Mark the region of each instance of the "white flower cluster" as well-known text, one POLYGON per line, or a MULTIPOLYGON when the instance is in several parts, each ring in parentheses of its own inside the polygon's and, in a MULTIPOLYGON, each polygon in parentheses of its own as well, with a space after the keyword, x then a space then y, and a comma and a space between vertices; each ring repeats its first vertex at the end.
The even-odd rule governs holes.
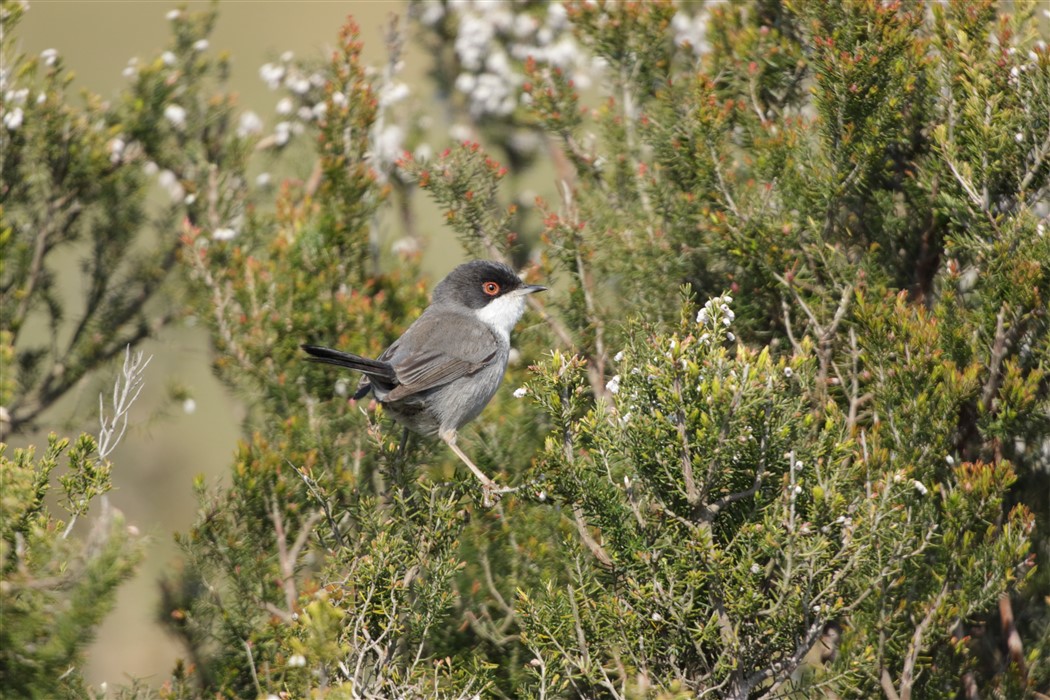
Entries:
POLYGON ((483 0, 450 0, 445 6, 437 0, 427 0, 421 4, 417 17, 426 26, 435 26, 445 18, 446 12, 455 17, 457 30, 453 46, 462 71, 455 81, 455 89, 467 96, 470 113, 475 118, 486 116, 505 116, 517 109, 519 89, 524 79, 515 62, 521 63, 531 58, 540 64, 560 68, 582 87, 590 85, 592 64, 573 37, 565 8, 560 2, 552 2, 542 16, 533 11, 523 10, 516 12, 514 5, 483 0))
MULTIPOLYGON (((734 299, 728 293, 709 299, 697 314, 696 321, 698 325, 715 329, 719 324, 728 329, 735 319, 735 314, 730 307, 734 299)), ((710 342, 710 333, 704 333, 700 338, 701 342, 710 342)), ((735 336, 730 330, 724 334, 729 341, 735 341, 735 336)))
POLYGON ((397 112, 391 108, 407 99, 410 94, 409 86, 395 77, 403 68, 403 60, 388 66, 377 88, 377 99, 380 110, 378 118, 373 127, 371 148, 373 157, 378 165, 377 171, 384 180, 387 172, 404 153, 406 133, 405 129, 397 120, 397 112))
POLYGON ((4 107, 2 121, 4 128, 10 131, 15 131, 23 125, 24 117, 24 112, 21 106, 25 104, 28 98, 29 90, 25 88, 4 91, 4 107))
MULTIPOLYGON (((293 135, 298 135, 304 131, 303 123, 321 119, 327 111, 323 90, 325 79, 321 72, 306 73, 293 62, 294 55, 290 50, 282 53, 278 62, 267 63, 260 67, 259 76, 271 90, 286 89, 293 95, 283 97, 277 102, 275 110, 280 117, 290 117, 275 124, 273 138, 273 143, 279 147, 287 144, 293 135), (301 103, 297 109, 296 102, 301 103)), ((241 126, 245 128, 247 134, 255 133, 256 123, 251 120, 245 122, 246 116, 242 116, 241 126)))
POLYGON ((676 46, 688 46, 697 57, 709 52, 712 48, 706 40, 706 33, 709 15, 705 9, 694 13, 688 13, 680 9, 671 20, 671 27, 674 33, 674 42, 676 46))
MULTIPOLYGON (((1017 86, 1021 75, 1030 71, 1038 69, 1038 55, 1035 50, 1029 50, 1026 55, 1027 62, 1020 63, 1011 67, 1008 79, 1008 84, 1012 86, 1017 86)), ((1042 40, 1035 41, 1035 47, 1041 50, 1046 50, 1046 42, 1042 40)), ((1007 54, 1012 57, 1018 55, 1018 49, 1015 47, 1011 47, 1007 50, 1007 54)))

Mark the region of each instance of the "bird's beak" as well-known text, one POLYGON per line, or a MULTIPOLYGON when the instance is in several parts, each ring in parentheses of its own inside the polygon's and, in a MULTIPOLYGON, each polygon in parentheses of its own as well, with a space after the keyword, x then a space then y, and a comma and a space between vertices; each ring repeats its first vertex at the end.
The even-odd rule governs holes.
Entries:
POLYGON ((548 288, 540 285, 524 285, 517 290, 517 293, 521 295, 526 295, 538 292, 546 291, 548 288))

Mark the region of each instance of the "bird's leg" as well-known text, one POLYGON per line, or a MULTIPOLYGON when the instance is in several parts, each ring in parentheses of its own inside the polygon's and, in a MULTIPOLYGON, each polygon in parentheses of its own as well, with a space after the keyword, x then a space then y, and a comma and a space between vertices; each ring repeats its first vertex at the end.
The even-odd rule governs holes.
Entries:
POLYGON ((406 457, 410 440, 410 432, 408 428, 404 428, 402 434, 401 440, 396 455, 396 459, 399 463, 403 463, 406 457))
POLYGON ((395 485, 400 488, 402 496, 407 500, 409 496, 409 480, 407 476, 408 467, 407 460, 411 436, 410 431, 404 427, 397 451, 396 452, 390 472, 395 485))
POLYGON ((457 433, 453 430, 439 433, 439 436, 449 447, 466 465, 482 483, 483 491, 483 504, 486 508, 494 506, 494 496, 496 501, 504 493, 516 490, 511 488, 502 488, 479 469, 456 444, 457 433))

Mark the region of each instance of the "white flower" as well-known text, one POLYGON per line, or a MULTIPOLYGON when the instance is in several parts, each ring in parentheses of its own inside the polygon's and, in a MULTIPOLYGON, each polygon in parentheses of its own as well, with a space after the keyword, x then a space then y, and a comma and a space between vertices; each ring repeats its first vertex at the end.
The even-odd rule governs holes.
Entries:
POLYGON ((624 356, 624 352, 621 350, 615 354, 613 358, 615 362, 621 362, 624 356))
POLYGON ((441 20, 445 13, 444 6, 437 0, 425 0, 422 4, 422 9, 419 15, 419 20, 424 26, 433 27, 441 20))
POLYGON ((470 127, 462 123, 458 123, 450 126, 448 132, 450 139, 456 142, 461 142, 473 140, 474 136, 474 133, 470 127))
POLYGON ((261 66, 259 70, 259 76, 267 85, 272 90, 276 89, 280 86, 285 74, 285 69, 283 65, 267 63, 261 66))
POLYGON ((121 161, 126 145, 125 141, 120 137, 118 136, 112 139, 108 144, 108 148, 110 155, 110 159, 112 163, 118 163, 121 161))
POLYGON ((430 160, 433 156, 433 148, 427 143, 422 143, 418 145, 413 153, 413 158, 418 161, 425 162, 430 160))
POLYGON ((341 92, 333 92, 331 96, 331 100, 334 105, 341 107, 345 106, 348 102, 347 96, 341 92))
POLYGON ((707 307, 703 307, 698 313, 696 319, 696 323, 700 325, 706 325, 709 319, 707 307))
POLYGON ((791 367, 785 367, 784 370, 784 376, 787 378, 791 378, 793 375, 793 371, 791 367))
POLYGON ((736 337, 735 336, 732 332, 727 332, 726 336, 729 341, 731 342, 735 341, 736 337))
POLYGON ((297 94, 302 95, 309 91, 310 87, 310 82, 306 77, 296 76, 288 81, 288 87, 297 94))
POLYGON ((796 496, 802 493, 803 489, 802 489, 801 485, 795 485, 794 489, 793 490, 793 496, 796 496))
POLYGON ((651 616, 652 621, 656 622, 660 622, 663 618, 662 617, 658 612, 654 612, 651 616))
MULTIPOLYGON (((409 258, 417 255, 420 251, 420 245, 418 240, 412 236, 403 236, 393 242, 391 246, 391 251, 400 258, 409 258)), ((516 358, 509 364, 516 364, 518 359, 516 358)))
POLYGON ((289 141, 291 134, 291 124, 285 120, 276 124, 275 128, 274 141, 279 146, 283 146, 289 141))
POLYGON ((294 106, 292 99, 288 97, 284 97, 277 103, 276 112, 280 115, 288 115, 292 113, 294 106))
POLYGON ((321 101, 316 104, 312 107, 310 111, 311 115, 314 119, 319 120, 327 113, 328 106, 326 101, 321 101))
POLYGON ((173 9, 166 13, 165 17, 169 21, 175 21, 181 17, 181 11, 177 9, 173 9))
POLYGON ((192 414, 196 411, 197 405, 193 398, 186 398, 183 402, 182 406, 184 413, 188 414, 192 414))
POLYGON ((921 481, 917 480, 913 480, 913 486, 920 496, 924 496, 928 493, 928 489, 921 481))
POLYGON ((17 107, 12 110, 6 111, 3 117, 2 121, 5 128, 10 131, 15 131, 22 125, 24 117, 23 110, 19 107, 17 107))
POLYGON ((955 462, 955 461, 952 455, 946 455, 945 460, 948 466, 954 466, 955 462))
POLYGON ((1024 133, 1022 132, 1017 132, 1014 137, 1015 139, 1018 143, 1022 143, 1024 140, 1024 133))
POLYGON ((227 227, 221 227, 213 230, 212 237, 214 240, 225 241, 231 240, 236 237, 237 233, 234 229, 227 227))
POLYGON ((610 393, 615 394, 619 393, 620 383, 620 375, 614 375, 609 381, 606 385, 606 388, 610 393))
POLYGON ((209 47, 209 43, 207 39, 201 39, 193 43, 193 49, 198 52, 205 51, 209 47))
POLYGON ((282 62, 287 63, 291 61, 294 57, 294 52, 287 50, 281 54, 280 59, 282 62))
POLYGON ((379 100, 380 107, 387 107, 397 103, 405 99, 411 93, 409 88, 404 82, 393 82, 380 91, 379 100))
POLYGON ((495 29, 491 23, 472 13, 464 13, 460 19, 460 24, 454 45, 454 49, 464 68, 470 71, 476 71, 481 70, 483 59, 489 52, 491 43, 495 34, 495 29))
POLYGON ((376 135, 375 142, 375 154, 379 162, 385 165, 393 164, 403 153, 404 135, 403 129, 398 125, 392 124, 387 126, 376 135))
POLYGON ((161 59, 164 65, 169 67, 173 66, 176 62, 176 57, 174 53, 170 51, 166 51, 161 54, 161 59))
POLYGON ((158 178, 158 182, 169 194, 173 202, 183 202, 185 195, 185 191, 174 172, 166 169, 159 173, 158 178))
POLYGON ((305 657, 301 654, 294 654, 288 658, 288 663, 287 661, 289 667, 303 667, 306 665, 306 661, 305 657))
POLYGON ((260 117, 254 112, 249 110, 241 114, 239 120, 237 130, 237 135, 241 138, 261 133, 263 127, 263 123, 260 117))
POLYGON ((547 495, 545 491, 540 491, 537 497, 539 501, 544 502, 547 500, 547 495))
POLYGON ((40 57, 46 66, 51 67, 55 65, 58 57, 58 51, 52 47, 41 51, 40 57))
POLYGON ((22 89, 7 91, 4 96, 5 101, 18 105, 25 104, 29 94, 29 90, 25 88, 22 89))
POLYGON ((264 188, 269 186, 271 182, 272 177, 269 172, 263 172, 256 176, 255 182, 256 186, 260 188, 264 188))
POLYGON ((513 394, 514 397, 520 399, 526 396, 529 390, 525 387, 520 387, 514 391, 513 394))
POLYGON ((187 114, 186 109, 176 104, 168 104, 164 110, 164 116, 171 124, 177 128, 181 128, 184 126, 187 114))
POLYGON ((756 575, 760 573, 761 573, 762 569, 757 563, 753 563, 750 568, 751 573, 756 575))
POLYGON ((456 90, 465 94, 470 94, 474 89, 477 83, 476 76, 469 72, 462 72, 457 77, 454 84, 456 90))
POLYGON ((679 46, 688 44, 695 54, 699 55, 709 50, 710 46, 706 41, 706 18, 702 12, 697 12, 691 16, 680 11, 672 19, 671 26, 674 33, 674 43, 679 46))

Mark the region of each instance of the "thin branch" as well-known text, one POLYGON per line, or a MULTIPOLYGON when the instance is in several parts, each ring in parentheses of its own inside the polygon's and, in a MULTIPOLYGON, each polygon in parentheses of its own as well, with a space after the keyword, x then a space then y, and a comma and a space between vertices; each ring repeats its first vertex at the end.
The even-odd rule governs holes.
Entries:
POLYGON ((982 392, 982 405, 986 411, 990 411, 1001 381, 1001 372, 1002 362, 1006 354, 1006 346, 1005 317, 1007 309, 1007 305, 1004 301, 997 315, 996 322, 996 330, 989 363, 989 375, 982 392))
POLYGON ((923 639, 941 604, 947 595, 949 587, 946 580, 940 591, 930 605, 926 614, 916 627, 905 659, 900 682, 901 687, 899 700, 910 700, 914 682, 914 674, 919 655, 923 649, 923 639))

